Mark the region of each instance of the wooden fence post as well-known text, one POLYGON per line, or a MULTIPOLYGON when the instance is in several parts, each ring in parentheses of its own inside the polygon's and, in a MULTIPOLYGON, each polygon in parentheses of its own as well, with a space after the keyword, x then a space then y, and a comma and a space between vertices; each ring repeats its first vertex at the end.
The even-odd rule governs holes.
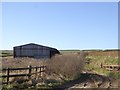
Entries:
POLYGON ((43 74, 44 76, 45 72, 46 67, 44 65, 43 67, 43 74))
POLYGON ((37 66, 36 68, 36 74, 37 72, 37 66))
POLYGON ((31 77, 31 73, 32 67, 31 65, 27 66, 29 67, 29 70, 28 75, 29 73, 28 77, 30 78, 31 77))
POLYGON ((36 73, 35 77, 37 77, 37 72, 38 68, 36 66, 36 73))
POLYGON ((42 69, 40 65, 40 76, 42 76, 42 69))
POLYGON ((7 85, 9 82, 9 67, 7 70, 7 85))
POLYGON ((44 76, 45 72, 45 66, 42 66, 41 69, 41 76, 44 76))
POLYGON ((101 62, 101 68, 103 68, 103 64, 101 62))

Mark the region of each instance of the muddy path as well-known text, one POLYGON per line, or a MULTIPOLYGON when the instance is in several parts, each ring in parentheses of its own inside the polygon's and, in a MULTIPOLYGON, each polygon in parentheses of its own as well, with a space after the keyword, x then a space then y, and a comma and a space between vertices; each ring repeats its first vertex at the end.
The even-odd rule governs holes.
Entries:
POLYGON ((83 89, 84 88, 98 88, 96 89, 101 88, 105 88, 107 89, 111 88, 116 90, 120 90, 119 87, 120 89, 120 84, 119 86, 120 80, 116 79, 101 75, 92 73, 82 73, 79 79, 72 81, 63 85, 59 87, 56 88, 61 88, 66 90, 79 88, 83 89))

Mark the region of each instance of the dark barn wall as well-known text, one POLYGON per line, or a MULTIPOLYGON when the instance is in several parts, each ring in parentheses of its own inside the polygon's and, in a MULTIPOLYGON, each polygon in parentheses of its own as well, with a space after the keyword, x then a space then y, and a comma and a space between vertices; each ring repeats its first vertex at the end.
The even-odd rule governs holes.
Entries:
POLYGON ((25 44, 27 45, 23 45, 14 47, 14 58, 17 57, 26 57, 39 58, 50 58, 56 54, 59 54, 59 51, 57 49, 53 48, 40 45, 36 44, 25 44))
POLYGON ((51 49, 50 52, 50 57, 54 56, 56 54, 60 54, 60 52, 56 49, 51 49))

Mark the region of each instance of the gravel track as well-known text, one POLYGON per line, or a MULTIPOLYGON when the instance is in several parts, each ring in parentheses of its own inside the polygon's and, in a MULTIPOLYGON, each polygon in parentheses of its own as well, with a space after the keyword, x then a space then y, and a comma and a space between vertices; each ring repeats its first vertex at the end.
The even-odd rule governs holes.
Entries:
POLYGON ((97 88, 105 89, 103 88, 107 89, 120 90, 119 87, 120 89, 120 83, 119 85, 120 81, 120 80, 119 80, 105 76, 97 74, 91 73, 82 73, 79 79, 77 80, 75 80, 71 82, 65 84, 59 87, 56 88, 61 88, 66 90, 77 89, 75 88, 79 89, 82 88, 80 89, 89 88, 89 89, 92 88, 97 89, 95 88, 99 89, 97 88))

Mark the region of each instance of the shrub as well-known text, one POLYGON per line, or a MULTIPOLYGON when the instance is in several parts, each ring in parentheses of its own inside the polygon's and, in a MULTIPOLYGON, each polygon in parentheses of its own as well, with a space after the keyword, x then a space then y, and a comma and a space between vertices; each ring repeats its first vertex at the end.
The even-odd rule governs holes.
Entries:
POLYGON ((47 63, 47 71, 46 69, 47 73, 52 74, 52 73, 56 74, 60 76, 64 79, 74 79, 79 77, 83 68, 85 63, 85 61, 86 57, 85 59, 86 54, 85 56, 83 51, 82 53, 78 54, 73 54, 75 53, 69 54, 57 55, 54 57, 50 59, 52 60, 48 60, 47 63))
POLYGON ((43 59, 38 59, 30 58, 24 57, 26 58, 3 58, 2 61, 2 67, 5 68, 11 68, 24 67, 28 67, 28 65, 37 66, 43 65, 45 60, 43 59))

